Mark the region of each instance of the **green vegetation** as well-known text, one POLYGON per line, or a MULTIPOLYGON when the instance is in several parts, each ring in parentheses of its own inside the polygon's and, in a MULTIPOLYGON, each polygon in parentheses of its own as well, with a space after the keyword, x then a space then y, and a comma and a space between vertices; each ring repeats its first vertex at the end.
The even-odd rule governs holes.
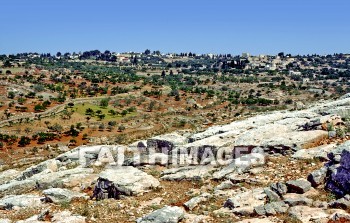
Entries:
POLYGON ((96 105, 88 103, 84 103, 86 104, 78 104, 73 107, 73 108, 78 114, 87 116, 96 117, 101 120, 106 120, 106 121, 122 119, 120 118, 125 117, 135 116, 137 113, 135 109, 131 109, 132 111, 133 112, 126 111, 128 110, 117 111, 113 108, 109 106, 105 107, 103 107, 96 105), (113 111, 115 112, 111 112, 111 110, 113 111))

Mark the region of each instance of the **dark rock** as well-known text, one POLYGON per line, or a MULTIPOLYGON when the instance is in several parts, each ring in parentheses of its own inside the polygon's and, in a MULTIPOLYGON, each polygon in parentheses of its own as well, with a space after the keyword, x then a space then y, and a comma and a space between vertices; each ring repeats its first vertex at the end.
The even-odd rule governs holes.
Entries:
POLYGON ((342 197, 350 193, 350 175, 349 164, 346 162, 350 162, 350 151, 348 150, 343 150, 341 156, 341 160, 339 165, 334 165, 329 168, 329 174, 328 179, 326 183, 326 188, 331 191, 336 195, 339 197, 342 197))
POLYGON ((300 180, 291 180, 287 182, 286 183, 286 184, 288 188, 288 192, 295 193, 303 194, 304 193, 311 189, 311 183, 309 181, 302 179, 298 179, 300 180))

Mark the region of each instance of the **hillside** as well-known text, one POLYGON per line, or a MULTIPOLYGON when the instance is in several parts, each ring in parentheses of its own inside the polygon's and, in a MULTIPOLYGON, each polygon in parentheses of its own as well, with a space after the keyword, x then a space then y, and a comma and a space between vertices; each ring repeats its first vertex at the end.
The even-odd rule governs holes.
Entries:
POLYGON ((216 125, 199 132, 180 130, 124 145, 84 145, 70 150, 64 146, 46 149, 57 151, 55 157, 29 160, 25 160, 16 167, 11 164, 3 165, 0 174, 0 222, 136 222, 140 223, 153 222, 318 222, 350 222, 350 216, 348 212, 350 206, 349 167, 350 153, 348 140, 350 127, 349 120, 350 96, 346 95, 336 100, 319 102, 303 110, 268 112, 223 125, 216 125))

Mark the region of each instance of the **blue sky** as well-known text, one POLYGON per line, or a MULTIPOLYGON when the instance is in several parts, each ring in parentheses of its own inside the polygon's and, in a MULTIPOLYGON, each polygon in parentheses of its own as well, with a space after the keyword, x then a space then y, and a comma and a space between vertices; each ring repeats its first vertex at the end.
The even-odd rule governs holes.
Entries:
POLYGON ((230 0, 167 0, 121 0, 62 0, 58 1, 38 0, 12 0, 2 2, 0 8, 1 31, 0 36, 0 54, 6 53, 31 52, 76 52, 97 49, 103 51, 107 49, 115 52, 154 50, 166 52, 228 53, 237 54, 248 52, 255 54, 275 54, 281 51, 294 54, 322 54, 339 52, 350 53, 350 1, 346 0, 246 0, 242 1, 230 0))

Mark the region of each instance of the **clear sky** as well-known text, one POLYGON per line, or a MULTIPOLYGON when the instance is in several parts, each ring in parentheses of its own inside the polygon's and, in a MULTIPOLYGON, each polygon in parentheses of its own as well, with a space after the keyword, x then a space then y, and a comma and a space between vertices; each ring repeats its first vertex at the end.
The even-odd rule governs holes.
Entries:
POLYGON ((165 52, 226 53, 239 54, 246 51, 254 54, 274 54, 281 52, 296 54, 303 54, 350 53, 350 0, 224 0, 121 0, 9 0, 0 2, 0 54, 24 52, 75 52, 98 49, 102 51, 107 49, 115 52, 136 51, 141 52, 148 48, 165 52))

